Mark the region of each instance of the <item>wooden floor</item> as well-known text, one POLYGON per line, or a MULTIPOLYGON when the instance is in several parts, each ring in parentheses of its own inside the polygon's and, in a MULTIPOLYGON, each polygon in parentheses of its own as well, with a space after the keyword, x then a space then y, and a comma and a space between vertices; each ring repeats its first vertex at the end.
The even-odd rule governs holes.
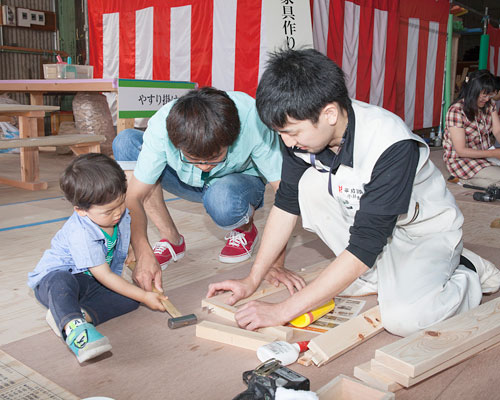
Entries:
MULTIPOLYGON (((1 245, 0 262, 0 346, 49 329, 45 321, 45 309, 37 302, 30 288, 26 285, 27 275, 36 265, 45 249, 49 248, 52 237, 72 213, 72 207, 63 197, 58 185, 59 175, 73 156, 63 156, 44 151, 40 156, 40 178, 49 182, 48 190, 33 192, 7 186, 0 184, 0 241, 1 245)), ((215 275, 238 266, 238 264, 223 264, 218 261, 218 255, 224 244, 224 236, 227 232, 218 228, 206 214, 201 204, 191 203, 173 196, 165 192, 165 199, 170 212, 186 241, 187 247, 186 255, 181 262, 170 264, 163 276, 165 290, 168 295, 168 290, 215 275)), ((12 179, 16 178, 19 170, 19 155, 9 154, 0 154, 0 173, 12 179)), ((264 208, 256 212, 255 220, 257 228, 262 232, 266 217, 272 203, 272 189, 267 188, 264 208)), ((316 235, 303 231, 298 224, 290 246, 294 247, 315 239, 316 235)), ((160 238, 157 231, 150 223, 148 234, 152 243, 160 238)), ((130 272, 126 270, 125 274, 130 279, 130 272)))
MULTIPOLYGON (((33 293, 26 284, 28 272, 32 271, 45 249, 49 248, 51 239, 71 214, 73 208, 63 197, 58 185, 59 175, 73 156, 60 156, 53 152, 41 152, 40 157, 40 178, 49 182, 48 190, 35 192, 0 185, 0 346, 50 329, 45 322, 45 310, 35 299, 33 293)), ((218 254, 224 243, 225 231, 218 229, 206 214, 200 204, 191 203, 164 193, 168 207, 181 232, 186 237, 187 253, 181 262, 170 264, 164 275, 164 287, 167 291, 217 274, 239 266, 219 263, 218 254)), ((464 233, 464 242, 500 248, 500 230, 490 228, 490 222, 500 216, 500 200, 493 203, 482 203, 471 201, 472 191, 455 184, 448 184, 465 216, 464 233)), ((0 154, 0 174, 15 179, 19 172, 19 154, 0 154)), ((301 229, 299 222, 288 248, 304 245, 315 240, 316 236, 301 229)), ((256 213, 256 224, 261 232, 273 200, 272 191, 268 188, 264 207, 256 213)), ((440 151, 433 151, 430 156, 447 177, 442 163, 440 151)), ((156 228, 150 226, 148 232, 151 243, 158 239, 156 228)), ((497 264, 500 260, 490 260, 497 264)), ((125 275, 130 278, 128 270, 125 275)))

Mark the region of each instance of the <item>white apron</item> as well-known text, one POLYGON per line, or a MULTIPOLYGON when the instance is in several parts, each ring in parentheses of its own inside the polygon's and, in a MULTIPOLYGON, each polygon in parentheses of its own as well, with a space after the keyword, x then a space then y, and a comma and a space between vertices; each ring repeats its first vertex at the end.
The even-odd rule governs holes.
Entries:
MULTIPOLYGON (((381 108, 353 100, 353 108, 355 116, 355 136, 353 160, 353 168, 341 165, 336 174, 331 176, 332 196, 328 190, 328 173, 323 173, 311 167, 304 174, 299 183, 299 201, 304 229, 315 232, 337 256, 347 247, 350 235, 349 230, 353 223, 365 185, 369 182, 375 164, 384 151, 398 141, 411 139, 418 142, 420 154, 408 213, 399 216, 394 231, 372 269, 354 282, 343 294, 360 294, 378 290, 378 298, 384 327, 392 333, 404 336, 479 305, 482 295, 478 274, 458 264, 462 250, 462 229, 463 217, 440 172, 429 159, 429 149, 423 140, 411 132, 400 118, 381 108)), ((309 163, 309 154, 295 153, 309 163)))

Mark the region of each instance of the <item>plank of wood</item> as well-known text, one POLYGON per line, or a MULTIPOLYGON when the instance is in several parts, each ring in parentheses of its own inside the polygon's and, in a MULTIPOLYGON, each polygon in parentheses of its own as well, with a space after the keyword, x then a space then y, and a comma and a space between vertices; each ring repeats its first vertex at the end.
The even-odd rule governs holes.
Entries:
POLYGON ((459 355, 415 377, 411 377, 393 368, 389 367, 383 363, 375 359, 371 359, 371 369, 389 376, 397 382, 406 387, 409 387, 418 383, 444 370, 472 357, 482 351, 490 349, 499 345, 500 343, 500 334, 472 348, 465 351, 459 355))
POLYGON ((410 377, 415 377, 420 375, 472 348, 481 344, 500 334, 500 298, 496 298, 464 313, 455 316, 386 346, 376 350, 375 359, 386 365, 410 377))
POLYGON ((312 357, 313 357, 313 353, 309 350, 308 350, 302 354, 297 360, 297 363, 304 366, 309 366, 313 364, 312 357))
MULTIPOLYGON (((220 299, 210 298, 206 298, 201 301, 202 306, 207 308, 214 314, 233 322, 236 322, 235 318, 235 314, 237 310, 237 307, 228 305, 220 301, 220 299)), ((274 336, 281 340, 288 341, 292 339, 293 335, 293 329, 289 327, 281 326, 261 328, 260 327, 257 331, 270 336, 274 336)))
POLYGON ((57 106, 34 105, 12 104, 0 104, 0 113, 6 115, 12 113, 24 113, 40 111, 45 112, 50 112, 57 111, 61 108, 57 106))
POLYGON ((342 374, 341 374, 316 391, 317 396, 321 400, 389 400, 395 399, 395 395, 393 393, 376 388, 355 379, 342 374))
POLYGON ((0 140, 0 149, 15 148, 19 147, 26 148, 32 147, 55 146, 85 145, 104 142, 107 138, 102 135, 78 134, 73 134, 69 135, 60 135, 50 136, 34 137, 14 139, 4 139, 0 140))
POLYGON ((371 362, 369 361, 354 367, 354 371, 353 375, 362 381, 382 390, 393 392, 399 390, 404 387, 395 381, 392 377, 379 371, 376 371, 371 368, 371 362))
POLYGON ((196 325, 196 335, 197 337, 214 341, 239 347, 255 351, 261 346, 274 341, 277 337, 268 336, 258 332, 246 330, 209 321, 202 321, 196 325))
POLYGON ((44 190, 48 188, 48 182, 44 181, 30 182, 25 182, 18 180, 11 179, 3 177, 0 176, 0 184, 21 188, 23 189, 35 191, 40 190, 44 190))
POLYGON ((317 366, 321 366, 343 354, 349 350, 360 344, 383 330, 383 328, 378 305, 348 321, 341 324, 333 329, 314 338, 309 343, 308 347, 313 353, 313 361, 317 366))

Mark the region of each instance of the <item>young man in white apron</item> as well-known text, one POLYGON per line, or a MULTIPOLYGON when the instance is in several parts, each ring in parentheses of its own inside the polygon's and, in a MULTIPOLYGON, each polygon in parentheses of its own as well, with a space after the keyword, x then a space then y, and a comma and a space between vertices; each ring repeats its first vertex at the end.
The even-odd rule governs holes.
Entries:
POLYGON ((317 51, 311 49, 298 51, 286 50, 273 55, 261 79, 257 93, 257 106, 262 122, 279 132, 286 147, 283 152, 282 180, 264 232, 264 239, 250 274, 245 279, 225 281, 210 285, 208 297, 222 290, 232 290, 231 303, 251 295, 271 268, 274 260, 286 244, 300 214, 305 229, 315 232, 337 256, 315 281, 306 286, 302 280, 291 274, 277 274, 277 279, 285 283, 293 295, 281 303, 250 302, 241 308, 235 316, 239 325, 248 329, 283 324, 340 294, 357 295, 377 292, 384 327, 392 333, 404 336, 477 306, 481 302, 482 292, 494 292, 500 287, 500 273, 493 264, 462 248, 462 229, 463 217, 440 172, 429 159, 429 148, 421 138, 413 134, 399 117, 381 108, 349 99, 342 71, 335 63, 317 51))

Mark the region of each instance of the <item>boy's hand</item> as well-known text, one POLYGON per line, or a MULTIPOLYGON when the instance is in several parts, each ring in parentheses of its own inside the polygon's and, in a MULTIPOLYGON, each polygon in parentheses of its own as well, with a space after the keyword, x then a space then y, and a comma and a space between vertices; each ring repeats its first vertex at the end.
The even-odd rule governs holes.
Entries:
POLYGON ((161 293, 147 292, 146 293, 144 297, 143 303, 153 310, 164 311, 166 311, 164 306, 163 305, 162 300, 166 300, 168 298, 161 293))

